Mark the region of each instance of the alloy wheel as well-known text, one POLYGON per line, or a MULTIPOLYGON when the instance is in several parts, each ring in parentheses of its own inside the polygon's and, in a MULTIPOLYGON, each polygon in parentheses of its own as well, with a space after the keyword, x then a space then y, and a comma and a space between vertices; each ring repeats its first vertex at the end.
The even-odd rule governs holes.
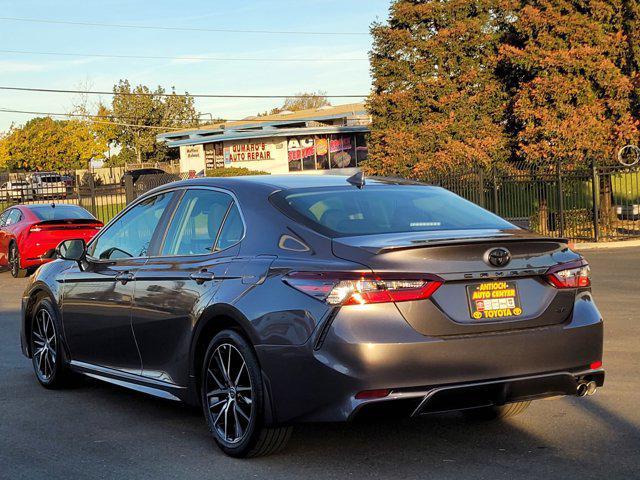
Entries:
POLYGON ((228 343, 222 343, 215 349, 208 362, 205 382, 206 398, 211 424, 219 438, 229 444, 236 444, 242 440, 250 430, 250 426, 254 415, 254 392, 249 372, 244 357, 235 346, 228 343))
POLYGON ((11 247, 9 263, 10 263, 11 272, 14 277, 18 275, 20 268, 20 257, 19 252, 17 247, 14 242, 11 247))
POLYGON ((32 337, 34 364, 38 374, 45 382, 50 380, 56 372, 57 342, 55 327, 52 317, 46 309, 40 309, 36 314, 33 327, 32 337))

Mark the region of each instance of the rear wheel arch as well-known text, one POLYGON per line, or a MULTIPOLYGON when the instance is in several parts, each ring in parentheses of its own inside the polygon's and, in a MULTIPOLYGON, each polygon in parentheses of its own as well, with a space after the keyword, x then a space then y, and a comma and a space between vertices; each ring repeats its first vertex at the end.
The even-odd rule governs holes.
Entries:
POLYGON ((236 308, 227 304, 220 304, 209 307, 202 313, 196 326, 194 332, 192 339, 190 353, 190 375, 198 379, 206 351, 210 341, 216 334, 223 330, 233 330, 242 335, 253 348, 257 340, 257 336, 251 327, 248 319, 236 308))
MULTIPOLYGON (((216 334, 224 330, 233 330, 243 337, 253 350, 259 365, 260 361, 254 346, 259 343, 259 338, 252 327, 250 321, 236 308, 228 304, 220 304, 208 307, 201 315, 194 332, 190 352, 190 369, 189 374, 190 382, 194 389, 194 397, 199 405, 200 399, 200 376, 205 354, 210 342, 216 334)), ((264 386, 264 399, 265 403, 264 418, 266 424, 270 425, 276 417, 273 405, 269 379, 263 370, 262 375, 264 386)))

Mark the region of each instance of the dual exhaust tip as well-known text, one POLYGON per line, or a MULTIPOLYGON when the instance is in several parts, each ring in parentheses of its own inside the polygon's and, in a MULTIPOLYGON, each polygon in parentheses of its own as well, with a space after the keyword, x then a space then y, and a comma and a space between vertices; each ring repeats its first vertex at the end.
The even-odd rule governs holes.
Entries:
POLYGON ((579 383, 577 387, 576 394, 579 397, 583 397, 587 395, 591 396, 596 393, 597 389, 597 385, 595 381, 590 381, 588 382, 583 382, 579 383))

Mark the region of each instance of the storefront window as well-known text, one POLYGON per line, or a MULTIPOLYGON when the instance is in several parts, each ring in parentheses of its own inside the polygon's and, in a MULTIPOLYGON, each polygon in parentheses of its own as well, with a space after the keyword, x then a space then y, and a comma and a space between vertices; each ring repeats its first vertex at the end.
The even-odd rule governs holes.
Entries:
POLYGON ((328 140, 326 136, 316 136, 314 142, 315 142, 316 164, 317 169, 322 170, 329 169, 329 145, 328 140))
POLYGON ((290 137, 287 143, 289 171, 323 170, 355 167, 358 162, 367 159, 367 138, 365 134, 333 134, 328 136, 322 135, 317 135, 313 137, 290 137))
POLYGON ((367 159, 368 155, 368 134, 359 133, 355 135, 356 151, 356 155, 357 165, 359 166, 361 162, 367 159))
POLYGON ((330 138, 329 148, 330 154, 330 164, 332 169, 337 168, 347 168, 356 166, 355 152, 355 148, 353 135, 331 135, 330 138))

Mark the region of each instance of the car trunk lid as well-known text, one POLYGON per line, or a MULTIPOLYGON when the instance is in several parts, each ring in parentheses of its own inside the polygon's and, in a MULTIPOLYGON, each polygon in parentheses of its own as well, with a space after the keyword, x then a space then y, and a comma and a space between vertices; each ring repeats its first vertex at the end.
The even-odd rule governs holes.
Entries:
POLYGON ((418 331, 426 335, 440 336, 478 333, 552 325, 564 322, 572 312, 575 290, 559 290, 549 284, 544 275, 550 267, 580 259, 579 255, 570 250, 565 240, 542 237, 520 229, 506 230, 484 229, 480 230, 417 232, 335 238, 332 243, 335 256, 364 264, 377 275, 423 273, 436 275, 444 280, 443 285, 427 300, 396 302, 397 307, 407 321, 418 331), (511 258, 504 266, 494 266, 489 262, 488 253, 495 249, 507 249, 511 258))

